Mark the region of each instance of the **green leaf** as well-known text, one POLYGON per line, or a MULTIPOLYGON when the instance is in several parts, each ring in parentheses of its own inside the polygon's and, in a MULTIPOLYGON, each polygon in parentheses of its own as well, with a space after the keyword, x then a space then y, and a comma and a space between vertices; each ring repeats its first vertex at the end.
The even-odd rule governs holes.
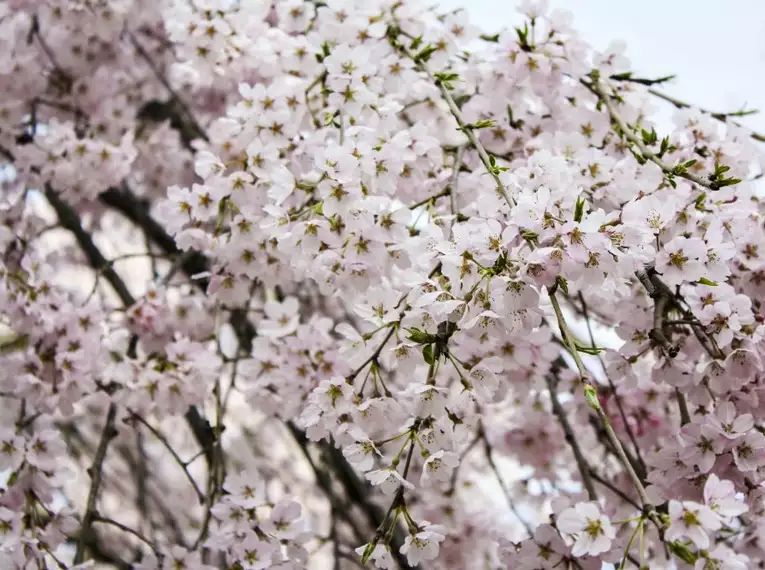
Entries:
POLYGON ((579 197, 576 202, 574 216, 574 220, 577 222, 581 222, 583 218, 584 208, 585 202, 583 198, 579 197))
POLYGON ((526 24, 523 31, 522 29, 516 27, 515 30, 519 40, 519 44, 522 46, 528 46, 528 28, 526 24))
POLYGON ((593 355, 597 355, 601 353, 605 348, 595 346, 587 345, 581 345, 577 343, 576 347, 579 352, 586 354, 593 355))
POLYGON ((413 57, 415 63, 423 63, 428 61, 434 52, 438 51, 437 47, 431 44, 428 44, 413 57))
POLYGON ((507 257, 505 252, 502 252, 495 261, 492 267, 492 271, 494 275, 499 275, 507 266, 507 257))
POLYGON ((406 330, 409 334, 408 339, 409 340, 418 344, 433 344, 436 340, 436 336, 416 328, 410 328, 406 330))
POLYGON ((478 129, 487 128, 495 126, 495 121, 491 120, 480 120, 473 123, 467 124, 465 128, 478 129))
POLYGON ((728 186, 739 184, 743 180, 736 178, 729 178, 716 181, 712 181, 711 185, 713 189, 717 189, 728 186))
POLYGON ((511 128, 515 130, 522 129, 524 122, 522 119, 514 119, 513 111, 511 105, 507 105, 507 109, 508 121, 511 128))
POLYGON ((718 286, 718 283, 715 282, 708 279, 704 277, 702 277, 702 278, 698 280, 698 283, 709 286, 718 286))
POLYGON ((361 565, 364 566, 368 561, 377 546, 377 542, 374 541, 367 544, 361 558, 361 565))
POLYGON ((630 150, 634 157, 640 165, 645 165, 647 161, 647 159, 640 154, 631 149, 630 150))
POLYGON ((597 393, 594 387, 588 384, 585 384, 584 389, 584 394, 589 406, 595 410, 601 409, 600 402, 598 398, 597 393))
POLYGON ((428 365, 432 365, 435 363, 434 348, 434 344, 428 344, 423 347, 422 351, 423 357, 425 361, 428 365))
POLYGON ((444 83, 452 81, 455 81, 459 79, 459 75, 457 73, 445 72, 440 72, 433 74, 437 81, 444 83))
POLYGON ((663 157, 669 149, 669 136, 662 138, 659 154, 660 157, 663 157))
POLYGON ((480 39, 481 39, 488 42, 497 43, 499 39, 499 35, 498 33, 493 35, 488 35, 484 34, 480 35, 480 39))
POLYGON ((730 167, 726 165, 722 165, 716 164, 715 166, 715 170, 714 174, 716 175, 720 175, 730 170, 730 167))
POLYGON ((0 340, 0 355, 5 355, 26 349, 29 343, 29 339, 28 335, 22 335, 10 336, 0 340))
POLYGON ((692 565, 697 561, 698 555, 690 551, 687 546, 677 541, 668 543, 669 549, 679 558, 685 562, 692 565))
POLYGON ((644 144, 651 145, 657 142, 657 135, 655 129, 652 128, 650 132, 646 130, 641 128, 641 134, 644 144))
POLYGON ((529 241, 529 240, 533 241, 537 239, 538 239, 539 235, 537 233, 527 229, 524 229, 521 231, 521 235, 523 239, 529 241))

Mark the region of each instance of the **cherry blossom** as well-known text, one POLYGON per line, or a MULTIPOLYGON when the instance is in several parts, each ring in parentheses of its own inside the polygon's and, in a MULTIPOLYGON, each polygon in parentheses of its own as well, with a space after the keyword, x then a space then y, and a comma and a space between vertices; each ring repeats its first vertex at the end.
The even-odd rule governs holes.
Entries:
POLYGON ((564 510, 556 517, 556 523, 559 530, 570 535, 577 535, 572 551, 572 555, 577 556, 591 555, 595 556, 608 551, 611 547, 612 541, 615 537, 615 531, 609 519, 601 513, 596 505, 589 503, 579 503, 572 507, 564 510))
POLYGON ((669 514, 671 522, 667 530, 667 540, 675 540, 682 537, 689 538, 699 549, 707 549, 710 544, 709 533, 718 530, 721 526, 721 522, 711 509, 703 505, 689 501, 682 502, 671 500, 669 504, 669 514))
POLYGON ((349 568, 355 566, 457 570, 635 567, 739 570, 763 565, 765 454, 765 243, 762 135, 747 128, 747 111, 704 110, 674 97, 672 81, 633 71, 630 47, 616 39, 599 51, 577 32, 575 15, 546 0, 518 1, 515 17, 482 31, 464 13, 417 0, 143 1, 13 0, 0 5, 0 308, 0 567, 168 570, 349 568), (675 107, 670 126, 658 120, 664 105, 675 107))

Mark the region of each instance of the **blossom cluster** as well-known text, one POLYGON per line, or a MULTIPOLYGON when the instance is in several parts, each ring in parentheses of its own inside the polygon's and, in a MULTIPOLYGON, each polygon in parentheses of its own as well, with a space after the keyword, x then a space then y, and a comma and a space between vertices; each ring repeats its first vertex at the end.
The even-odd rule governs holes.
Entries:
POLYGON ((0 555, 8 554, 8 567, 236 570, 373 567, 457 570, 634 567, 743 570, 765 564, 765 308, 765 208, 757 182, 765 167, 762 138, 723 113, 711 113, 665 95, 667 79, 635 76, 621 42, 597 52, 578 36, 569 14, 538 0, 520 2, 518 23, 490 36, 469 23, 463 11, 444 13, 424 0, 118 0, 12 0, 0 5, 0 165, 0 431, 0 555), (664 134, 653 120, 657 102, 676 106, 673 130, 664 134))

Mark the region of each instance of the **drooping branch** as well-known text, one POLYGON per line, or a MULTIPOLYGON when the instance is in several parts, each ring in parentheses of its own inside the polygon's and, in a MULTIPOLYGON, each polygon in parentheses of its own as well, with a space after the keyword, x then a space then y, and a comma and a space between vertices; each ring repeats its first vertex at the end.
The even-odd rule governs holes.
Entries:
MULTIPOLYGON (((50 186, 45 186, 46 197, 56 212, 62 225, 72 233, 94 269, 101 272, 104 277, 110 284, 126 307, 133 305, 136 301, 125 284, 97 247, 89 233, 83 228, 79 217, 73 208, 62 199, 50 186)), ((125 206, 125 210, 142 222, 141 226, 168 255, 180 253, 172 239, 157 222, 150 218, 143 207, 135 201, 121 200, 118 195, 114 197, 119 204, 125 206)), ((208 464, 213 461, 212 450, 215 440, 214 432, 208 421, 203 418, 197 408, 193 406, 185 413, 185 418, 198 443, 205 452, 208 464)), ((184 270, 192 271, 191 276, 207 269, 203 256, 190 256, 184 259, 184 270)))
MULTIPOLYGON (((634 432, 628 420, 621 397, 618 392, 617 388, 610 376, 606 372, 605 376, 610 388, 626 432, 634 450, 636 457, 644 474, 646 470, 646 466, 641 454, 640 447, 635 437, 634 432)), ((595 338, 590 320, 590 310, 581 291, 577 294, 581 304, 582 315, 585 321, 591 345, 594 350, 596 347, 595 338)), ((600 353, 597 354, 604 372, 606 371, 606 365, 600 353)))
POLYGON ((135 299, 124 282, 95 244, 90 234, 83 229, 79 216, 73 208, 59 196, 57 192, 52 189, 50 185, 45 185, 45 194, 48 201, 56 212, 62 226, 73 234, 80 248, 86 256, 91 267, 102 275, 112 287, 125 307, 135 305, 135 299))
POLYGON ((621 116, 612 98, 606 91, 597 74, 593 73, 590 81, 581 80, 581 83, 597 96, 606 108, 611 119, 616 125, 623 136, 638 149, 642 156, 659 167, 666 176, 678 176, 713 191, 721 188, 720 182, 712 179, 694 174, 685 168, 680 168, 667 163, 644 143, 633 131, 631 127, 621 116))
POLYGON ((608 438, 616 453, 622 462, 645 508, 650 509, 651 503, 647 495, 641 478, 633 467, 634 461, 630 461, 622 445, 614 431, 598 399, 597 390, 590 379, 589 374, 583 363, 576 343, 568 327, 556 296, 555 287, 549 293, 550 300, 556 315, 561 334, 574 360, 585 391, 585 395, 589 405, 595 410, 602 424, 608 438))
POLYGON ((582 479, 582 483, 587 491, 589 500, 597 500, 598 496, 592 481, 591 474, 591 469, 580 447, 574 431, 569 421, 565 411, 562 407, 558 398, 557 391, 557 381, 551 375, 547 375, 545 378, 550 396, 553 413, 557 418, 564 432, 564 436, 574 455, 578 470, 582 479))
POLYGON ((529 537, 534 537, 533 530, 528 522, 522 517, 502 476, 494 459, 493 450, 484 430, 483 426, 479 426, 479 438, 483 443, 484 451, 490 467, 501 489, 509 508, 526 531, 529 537))
MULTIPOLYGON (((123 214, 149 235, 156 245, 168 255, 173 255, 179 252, 174 240, 157 221, 152 218, 145 205, 141 204, 127 187, 123 186, 120 190, 112 188, 101 194, 100 200, 123 214)), ((361 508, 372 528, 378 528, 384 521, 384 514, 380 508, 369 500, 369 488, 357 475, 342 453, 331 444, 322 442, 320 446, 328 464, 343 487, 350 501, 361 508)), ((187 419, 195 433, 198 442, 203 448, 212 450, 215 440, 215 435, 209 423, 201 417, 194 406, 187 413, 187 419), (193 413, 197 417, 193 424, 189 418, 193 413)), ((233 310, 231 321, 241 347, 250 347, 256 333, 255 328, 249 320, 245 311, 233 310)), ((185 258, 181 268, 188 277, 205 272, 211 265, 208 259, 202 254, 196 253, 185 258)), ((287 425, 294 439, 299 443, 307 440, 305 433, 291 421, 287 425)), ((399 562, 403 564, 406 558, 397 551, 405 538, 402 534, 396 533, 394 539, 395 556, 400 557, 399 562)), ((204 291, 207 286, 207 279, 194 279, 194 283, 204 291)))
POLYGON ((88 471, 91 478, 91 482, 77 546, 74 558, 74 565, 83 563, 87 541, 93 523, 97 515, 96 504, 103 476, 103 466, 110 441, 117 435, 115 425, 116 405, 111 403, 108 408, 105 424, 92 464, 88 471))
MULTIPOLYGON (((745 129, 749 132, 751 138, 759 142, 765 142, 765 135, 760 134, 737 122, 732 120, 732 117, 740 117, 750 115, 756 113, 756 111, 747 111, 723 113, 711 111, 703 108, 698 108, 700 112, 706 114, 715 119, 726 124, 729 122, 737 127, 745 129)), ((671 104, 679 109, 689 108, 693 107, 690 104, 649 87, 648 92, 653 95, 671 104)))
POLYGON ((193 488, 200 502, 200 504, 204 502, 204 496, 195 480, 188 470, 188 462, 184 462, 179 456, 168 440, 158 429, 153 426, 144 418, 131 410, 128 410, 132 420, 141 424, 147 428, 162 445, 166 448, 173 458, 176 463, 180 466, 189 482, 193 488))

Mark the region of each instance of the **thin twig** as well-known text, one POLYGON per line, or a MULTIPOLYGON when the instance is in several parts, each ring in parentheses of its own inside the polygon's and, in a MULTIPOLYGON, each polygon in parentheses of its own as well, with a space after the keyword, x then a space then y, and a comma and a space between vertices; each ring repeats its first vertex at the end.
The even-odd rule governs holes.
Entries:
POLYGON ((590 468, 590 474, 593 479, 607 488, 626 502, 638 509, 641 509, 641 506, 636 503, 636 502, 620 489, 613 484, 604 477, 600 476, 594 468, 590 468))
POLYGON ((472 126, 466 121, 453 97, 448 89, 444 86, 442 82, 434 77, 424 61, 416 61, 406 49, 402 47, 403 52, 415 62, 418 68, 427 75, 429 79, 435 83, 460 129, 467 137, 471 144, 477 152, 481 161, 484 165, 487 171, 493 178, 498 192, 511 208, 515 205, 514 201, 507 191, 499 176, 495 167, 492 163, 488 153, 476 135, 472 126))
POLYGON ((388 332, 383 340, 369 357, 350 374, 345 379, 349 381, 353 381, 369 364, 376 362, 385 346, 390 339, 394 334, 396 330, 396 327, 394 323, 390 323, 388 332))
POLYGON ((510 492, 505 483, 493 458, 493 452, 492 447, 486 436, 483 426, 479 426, 479 436, 482 440, 488 463, 494 474, 511 511, 522 525, 530 537, 533 537, 533 530, 529 524, 520 514, 510 492))
MULTIPOLYGON (((604 374, 610 387, 619 412, 626 431, 634 449, 638 461, 640 462, 643 472, 645 472, 645 463, 641 455, 640 448, 630 425, 620 397, 610 375, 605 372, 606 367, 602 357, 599 353, 598 358, 604 371, 604 374)), ((581 290, 578 295, 582 306, 582 312, 584 317, 592 347, 596 347, 595 339, 590 321, 588 307, 581 290)))
POLYGON ((155 554, 159 556, 160 552, 155 543, 139 532, 113 519, 102 517, 99 515, 95 515, 93 519, 94 524, 96 522, 110 525, 134 536, 149 546, 153 550, 155 554))
POLYGON ((429 203, 434 202, 440 198, 451 195, 451 189, 448 185, 444 190, 417 202, 413 204, 408 207, 410 210, 414 210, 429 203))
MULTIPOLYGON (((715 112, 701 108, 697 108, 700 112, 706 114, 719 121, 727 124, 732 116, 743 116, 755 113, 752 112, 743 112, 725 113, 715 112)), ((673 97, 651 88, 647 92, 667 102, 679 109, 690 108, 691 105, 673 97)), ((761 142, 765 142, 765 135, 760 134, 737 122, 732 120, 729 122, 738 127, 746 129, 754 140, 761 142)))
POLYGON ((158 429, 154 427, 146 420, 141 416, 128 408, 129 413, 131 418, 145 426, 155 437, 159 441, 160 441, 183 471, 186 477, 194 489, 201 505, 204 501, 205 497, 198 486, 196 482, 188 470, 187 465, 180 457, 170 444, 166 437, 158 429))
POLYGON ((91 483, 88 495, 85 512, 79 534, 79 538, 73 562, 76 565, 84 562, 85 549, 89 533, 96 516, 96 503, 103 475, 103 466, 109 443, 118 434, 115 428, 116 406, 112 402, 108 408, 105 425, 91 466, 88 471, 91 478, 91 483))
POLYGON ((628 458, 622 445, 614 431, 608 418, 597 400, 597 392, 583 363, 574 339, 567 325, 556 296, 554 287, 549 293, 550 300, 556 315, 563 339, 569 350, 575 362, 582 384, 592 392, 592 399, 588 397, 588 403, 596 412, 603 425, 605 432, 615 451, 623 463, 637 491, 643 505, 651 505, 642 482, 628 458))
POLYGON ((640 138, 635 135, 631 127, 621 116, 617 110, 610 95, 608 95, 597 77, 593 76, 591 81, 581 80, 581 83, 593 92, 603 103, 606 107, 611 118, 618 127, 620 131, 628 141, 635 145, 643 156, 655 164, 666 174, 674 176, 679 176, 711 190, 718 190, 719 188, 715 183, 707 178, 703 178, 686 170, 678 170, 665 162, 651 150, 647 146, 640 138))
POLYGON ((592 482, 590 474, 590 467, 580 448, 573 429, 564 410, 561 405, 557 396, 556 380, 550 375, 546 375, 546 380, 551 400, 552 408, 553 412, 557 418, 564 432, 564 436, 566 441, 572 449, 583 484, 588 493, 589 500, 597 500, 597 493, 592 482))
POLYGON ((462 165, 463 155, 465 150, 464 146, 459 146, 456 152, 454 161, 452 177, 449 186, 450 190, 450 212, 453 217, 449 225, 449 239, 451 240, 453 236, 453 229, 455 218, 459 212, 458 208, 457 197, 459 174, 462 165))
POLYGON ((205 131, 194 117, 189 107, 183 99, 175 90, 162 72, 153 60, 151 56, 141 44, 132 32, 128 30, 127 34, 136 51, 147 63, 157 78, 168 91, 185 116, 186 119, 194 130, 196 135, 206 141, 209 140, 205 131))

